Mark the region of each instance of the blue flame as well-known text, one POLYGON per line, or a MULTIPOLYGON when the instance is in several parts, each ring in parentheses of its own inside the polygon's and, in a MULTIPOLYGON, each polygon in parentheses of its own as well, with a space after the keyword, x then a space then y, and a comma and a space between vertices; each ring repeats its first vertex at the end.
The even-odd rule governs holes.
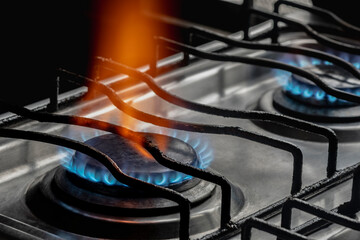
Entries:
POLYGON ((330 95, 326 96, 328 97, 328 101, 332 103, 333 103, 338 99, 335 97, 330 95))
POLYGON ((104 183, 107 185, 115 185, 117 181, 110 172, 106 172, 104 175, 104 183))
POLYGON ((314 65, 320 65, 321 64, 321 60, 313 58, 311 60, 311 64, 314 65))
POLYGON ((303 93, 303 97, 305 98, 309 98, 313 96, 314 92, 313 94, 313 90, 307 89, 305 89, 303 93))
MULTIPOLYGON (((321 101, 328 101, 329 103, 342 102, 346 102, 345 100, 339 99, 333 96, 326 93, 318 87, 315 85, 306 84, 296 80, 289 77, 288 81, 283 85, 282 86, 284 90, 285 91, 290 93, 295 96, 301 96, 306 99, 312 98, 312 99, 320 102, 321 101)), ((359 88, 347 89, 343 89, 343 90, 356 95, 360 96, 360 86, 359 88)))
POLYGON ((302 86, 300 85, 296 85, 292 88, 294 89, 291 89, 291 93, 294 95, 301 95, 303 91, 302 90, 302 86))
MULTIPOLYGON (((68 171, 73 173, 84 179, 86 179, 92 182, 102 183, 110 186, 117 185, 127 186, 119 182, 118 182, 110 172, 104 167, 103 168, 94 166, 89 162, 79 161, 74 158, 74 151, 66 148, 59 148, 60 153, 64 155, 62 159, 62 164, 68 171)), ((185 132, 180 132, 173 130, 165 134, 161 132, 159 133, 177 138, 192 146, 196 153, 198 158, 198 163, 196 167, 201 169, 205 169, 209 166, 213 159, 213 151, 208 141, 207 140, 185 132)), ((122 169, 126 174, 130 176, 146 182, 160 186, 168 186, 172 184, 177 184, 193 177, 180 172, 172 171, 161 173, 141 173, 126 172, 126 169, 122 169)), ((87 141, 85 134, 80 134, 83 141, 87 141)), ((92 135, 92 137, 101 135, 100 131, 92 135)))
POLYGON ((317 90, 319 91, 316 91, 315 96, 316 99, 320 101, 324 99, 326 95, 327 94, 323 91, 321 90, 317 90))
MULTIPOLYGON (((338 102, 347 102, 326 93, 318 87, 309 84, 305 84, 291 78, 291 73, 285 71, 279 70, 275 70, 275 74, 277 78, 279 85, 281 85, 285 91, 290 93, 296 96, 301 96, 306 99, 310 98, 315 101, 327 101, 332 104, 338 102)), ((313 65, 319 65, 323 64, 328 65, 333 65, 331 62, 318 59, 300 56, 296 56, 295 59, 287 56, 282 61, 293 66, 300 67, 305 67, 313 65)), ((360 56, 355 56, 345 53, 334 52, 328 51, 330 53, 336 55, 349 62, 353 64, 356 68, 360 70, 360 56)), ((341 89, 343 90, 360 96, 360 86, 359 88, 347 89, 341 89)))

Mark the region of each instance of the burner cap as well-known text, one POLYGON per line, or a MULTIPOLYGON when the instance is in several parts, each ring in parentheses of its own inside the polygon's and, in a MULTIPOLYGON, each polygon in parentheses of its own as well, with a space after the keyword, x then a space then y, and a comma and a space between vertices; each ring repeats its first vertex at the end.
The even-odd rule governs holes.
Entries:
MULTIPOLYGON (((285 85, 283 90, 286 95, 300 102, 315 106, 330 107, 337 107, 352 106, 356 104, 343 100, 337 98, 326 93, 312 82, 305 78, 293 73, 285 85)), ((333 65, 320 64, 306 67, 303 69, 314 73, 321 78, 324 82, 330 86, 353 94, 360 95, 360 88, 359 81, 353 77, 350 73, 340 68, 333 65)))
MULTIPOLYGON (((153 158, 143 147, 135 143, 130 140, 114 134, 107 134, 88 139, 85 143, 103 152, 115 161, 122 171, 128 175, 150 183, 162 186, 170 186, 182 183, 192 177, 182 173, 174 171, 163 166, 157 162, 153 158)), ((80 152, 76 152, 70 161, 64 165, 69 171, 84 179, 97 183, 109 185, 124 185, 116 180, 108 170, 102 164, 91 157, 80 152)), ((144 134, 158 146, 161 151, 171 158, 182 163, 198 167, 200 165, 197 154, 191 146, 182 140, 164 135, 149 133, 144 134)))

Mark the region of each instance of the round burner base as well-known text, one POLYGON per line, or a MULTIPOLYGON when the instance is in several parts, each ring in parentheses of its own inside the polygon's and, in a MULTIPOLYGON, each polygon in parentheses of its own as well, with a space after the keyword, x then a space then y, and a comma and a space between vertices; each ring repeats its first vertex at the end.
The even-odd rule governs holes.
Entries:
MULTIPOLYGON (((130 139, 114 134, 107 134, 94 137, 85 141, 86 144, 99 150, 109 156, 125 174, 143 181, 157 185, 175 187, 188 181, 192 177, 185 174, 174 171, 160 164, 139 144, 134 142, 130 139)), ((126 185, 117 181, 106 167, 95 159, 83 153, 77 151, 72 156, 67 158, 63 165, 68 169, 68 171, 89 182, 94 183, 93 186, 98 186, 98 183, 113 186, 117 185, 126 186, 126 185)), ((189 165, 200 168, 204 168, 203 163, 193 147, 184 141, 165 135, 153 133, 138 133, 145 136, 153 142, 167 156, 174 159, 180 163, 189 165)))
MULTIPOLYGON (((124 191, 124 196, 116 197, 88 191, 73 184, 62 167, 58 167, 51 171, 41 178, 32 183, 26 194, 25 201, 30 210, 38 217, 48 223, 61 229, 81 235, 100 238, 119 239, 159 239, 178 238, 179 216, 177 204, 168 200, 138 193, 132 196, 133 193, 124 191), (63 181, 64 176, 67 180, 63 181)), ((199 180, 194 186, 177 190, 191 201, 191 206, 190 235, 198 234, 219 228, 221 203, 221 193, 220 188, 211 183, 199 180)), ((244 204, 244 197, 242 191, 237 187, 233 186, 232 215, 234 216, 239 213, 244 204)), ((118 185, 120 194, 120 188, 126 188, 118 185)))
MULTIPOLYGON (((105 184, 88 182, 87 180, 82 179, 60 167, 56 170, 54 174, 48 174, 41 183, 45 185, 52 181, 54 182, 51 191, 56 193, 58 199, 80 209, 101 213, 109 213, 113 214, 117 213, 123 216, 153 216, 175 212, 177 211, 177 204, 169 200, 156 197, 145 192, 124 186, 109 186, 105 184)), ((210 197, 215 188, 214 184, 202 181, 194 178, 181 185, 176 187, 174 190, 182 193, 194 205, 198 204, 210 197)))
MULTIPOLYGON (((360 140, 360 106, 347 107, 341 108, 326 109, 309 106, 299 103, 283 94, 281 89, 280 88, 268 91, 261 98, 258 103, 254 108, 261 111, 272 112, 294 117, 315 123, 322 126, 330 128, 337 134, 339 141, 344 142, 352 142, 360 140)), ((317 141, 322 142, 327 140, 326 138, 315 134, 305 133, 302 131, 279 124, 262 121, 252 121, 257 125, 270 132, 287 137, 309 141, 317 141)))
MULTIPOLYGON (((327 123, 341 123, 356 122, 360 121, 360 105, 355 106, 333 107, 319 107, 306 104, 300 102, 288 96, 280 89, 275 90, 271 99, 268 99, 278 111, 287 115, 309 121, 327 123)), ((262 101, 264 100, 267 101, 264 97, 261 101, 260 105, 267 104, 262 101)))

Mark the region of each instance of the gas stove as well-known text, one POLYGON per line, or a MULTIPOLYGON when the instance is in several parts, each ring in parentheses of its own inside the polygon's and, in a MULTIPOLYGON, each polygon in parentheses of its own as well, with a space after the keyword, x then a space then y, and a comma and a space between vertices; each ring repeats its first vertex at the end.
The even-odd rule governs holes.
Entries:
MULTIPOLYGON (((136 69, 102 56, 95 58, 96 76, 100 76, 103 71, 113 73, 105 78, 84 76, 66 69, 59 69, 49 99, 32 104, 24 108, 2 100, 1 107, 10 111, 1 115, 1 127, 0 202, 0 236, 6 239, 270 239, 359 239, 360 182, 359 149, 360 88, 358 83, 360 63, 359 48, 352 42, 329 37, 315 32, 311 27, 289 18, 250 8, 245 13, 266 16, 269 20, 228 36, 205 29, 189 28, 189 41, 200 36, 209 39, 209 43, 197 47, 157 36, 154 57, 148 65, 136 69), (181 53, 159 60, 156 51, 163 48, 174 49, 181 53), (58 85, 68 81, 78 84, 79 88, 59 94, 58 85), (290 31, 281 22, 291 26, 300 27, 300 31, 290 31)), ((337 26, 357 37, 360 29, 337 21, 337 26)), ((283 1, 278 1, 316 14, 321 10, 283 1)))

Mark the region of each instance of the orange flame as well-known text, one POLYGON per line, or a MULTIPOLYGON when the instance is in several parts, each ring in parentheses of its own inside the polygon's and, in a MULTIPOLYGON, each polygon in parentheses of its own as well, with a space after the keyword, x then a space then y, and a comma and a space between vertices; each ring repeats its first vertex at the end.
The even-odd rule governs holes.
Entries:
MULTIPOLYGON (((135 1, 101 1, 97 7, 100 20, 95 24, 96 33, 94 46, 96 55, 113 58, 115 60, 133 67, 138 67, 148 63, 153 54, 153 35, 164 35, 166 31, 163 26, 151 19, 145 16, 144 11, 144 4, 140 1, 135 1)), ((153 6, 149 7, 154 8, 160 7, 154 5, 158 1, 151 1, 153 6)))
MULTIPOLYGON (((167 35, 164 26, 145 16, 142 11, 143 3, 146 2, 146 8, 157 9, 160 7, 152 4, 160 4, 156 1, 99 1, 94 6, 95 12, 93 43, 93 50, 94 56, 101 56, 109 58, 132 67, 139 67, 149 63, 154 53, 154 45, 153 36, 158 35, 167 35)), ((120 117, 121 121, 118 125, 131 129, 136 130, 136 120, 130 117, 126 114, 120 112, 120 117)), ((100 71, 100 78, 107 77, 98 66, 93 66, 90 71, 90 76, 94 78, 98 77, 100 71)), ((86 101, 103 95, 99 92, 93 86, 89 86, 91 93, 87 95, 86 101)), ((138 152, 147 157, 151 155, 139 145, 135 144, 134 145, 138 152)), ((106 121, 112 119, 111 114, 102 115, 102 120, 106 121)), ((167 143, 159 143, 164 147, 167 143)), ((127 136, 126 132, 120 134, 127 136)), ((130 80, 136 84, 135 80, 130 80)))

